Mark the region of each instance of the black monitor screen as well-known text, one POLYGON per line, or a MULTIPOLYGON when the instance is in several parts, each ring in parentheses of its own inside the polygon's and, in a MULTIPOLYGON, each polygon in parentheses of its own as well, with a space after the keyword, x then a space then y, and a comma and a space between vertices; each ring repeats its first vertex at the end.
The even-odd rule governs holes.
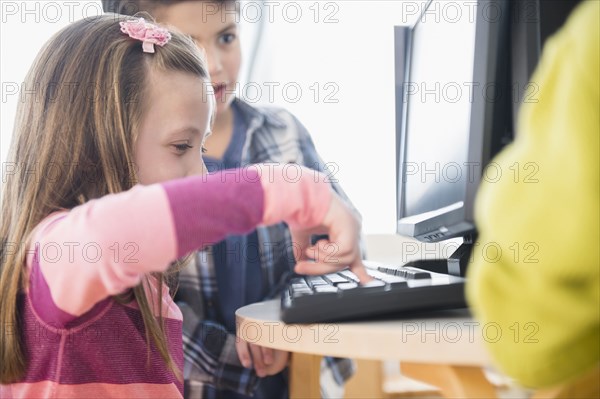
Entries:
POLYGON ((404 187, 403 216, 407 217, 428 212, 462 206, 464 200, 468 170, 468 151, 472 98, 484 89, 473 82, 473 74, 475 50, 476 18, 472 5, 467 2, 453 2, 454 10, 445 9, 445 1, 432 1, 413 29, 411 51, 409 58, 409 78, 405 85, 406 95, 406 129, 404 157, 404 187))

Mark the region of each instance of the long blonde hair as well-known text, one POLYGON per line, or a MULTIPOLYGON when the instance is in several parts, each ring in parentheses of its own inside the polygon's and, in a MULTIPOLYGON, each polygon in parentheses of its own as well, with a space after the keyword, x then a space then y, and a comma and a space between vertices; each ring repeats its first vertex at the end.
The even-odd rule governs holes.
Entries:
MULTIPOLYGON (((163 47, 156 46, 156 54, 143 53, 141 42, 130 38, 121 32, 119 22, 128 19, 112 13, 79 21, 61 30, 48 41, 35 60, 26 78, 18 107, 9 158, 12 173, 7 175, 2 195, 0 237, 0 383, 5 384, 16 382, 23 378, 27 368, 22 341, 18 297, 24 291, 26 275, 24 249, 32 231, 46 216, 59 209, 71 209, 92 199, 127 190, 137 183, 133 149, 145 105, 144 99, 150 68, 189 73, 204 79, 209 79, 205 62, 191 39, 173 31, 171 41, 163 47)), ((143 289, 140 284, 132 290, 142 312, 148 345, 151 339, 168 366, 180 379, 180 372, 169 355, 162 318, 154 316, 143 289)), ((163 282, 163 275, 159 275, 159 282, 163 282)))

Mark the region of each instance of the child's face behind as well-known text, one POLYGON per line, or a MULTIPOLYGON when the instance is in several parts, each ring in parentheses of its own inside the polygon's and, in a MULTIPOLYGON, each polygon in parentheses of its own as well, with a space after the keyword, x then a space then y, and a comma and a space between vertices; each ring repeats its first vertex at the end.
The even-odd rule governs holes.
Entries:
POLYGON ((192 37, 198 45, 205 51, 212 83, 215 93, 217 114, 221 113, 230 106, 236 86, 241 60, 241 52, 237 22, 237 14, 233 2, 219 5, 204 1, 185 1, 170 5, 162 8, 158 14, 159 22, 173 26, 182 32, 192 37))
POLYGON ((135 143, 134 156, 138 172, 139 183, 145 185, 162 182, 167 180, 206 173, 205 165, 202 159, 202 147, 211 127, 211 117, 214 107, 213 102, 206 88, 207 82, 190 74, 170 71, 166 72, 150 69, 147 81, 152 82, 147 89, 139 134, 135 143))

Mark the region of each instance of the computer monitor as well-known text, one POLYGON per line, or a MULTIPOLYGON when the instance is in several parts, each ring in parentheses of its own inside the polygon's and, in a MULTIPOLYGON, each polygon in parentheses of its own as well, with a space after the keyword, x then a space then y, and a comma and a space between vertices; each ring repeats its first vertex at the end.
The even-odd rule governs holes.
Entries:
POLYGON ((510 32, 512 28, 509 0, 450 1, 429 0, 416 23, 402 34, 397 31, 397 51, 404 51, 404 57, 397 55, 396 61, 404 60, 404 65, 396 65, 406 73, 402 82, 397 81, 397 233, 426 242, 435 242, 455 237, 465 237, 465 243, 449 258, 448 271, 452 274, 463 276, 476 229, 472 214, 475 195, 481 179, 497 179, 499 171, 485 168, 496 153, 511 140, 513 134, 512 105, 514 89, 511 85, 511 55, 510 32))
MULTIPOLYGON (((520 105, 526 101, 535 101, 536 85, 530 79, 546 40, 560 28, 579 1, 537 0, 455 0, 430 0, 425 3, 419 19, 411 27, 395 27, 396 90, 397 233, 426 242, 435 242, 462 236, 464 243, 447 259, 445 272, 456 275, 464 276, 476 234, 473 210, 475 195, 482 179, 493 182, 512 172, 494 167, 489 161, 516 135, 516 122, 520 105)), ((439 270, 440 262, 431 262, 439 270)), ((429 268, 425 263, 420 267, 429 268)))

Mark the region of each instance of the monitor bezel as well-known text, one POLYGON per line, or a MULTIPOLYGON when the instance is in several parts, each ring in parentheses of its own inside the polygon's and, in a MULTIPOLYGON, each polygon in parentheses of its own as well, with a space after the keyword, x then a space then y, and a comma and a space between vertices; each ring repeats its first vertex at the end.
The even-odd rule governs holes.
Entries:
MULTIPOLYGON (((408 92, 404 90, 403 95, 401 131, 396 130, 397 190, 397 234, 412 237, 425 242, 435 242, 459 236, 463 236, 474 233, 476 229, 473 211, 475 197, 484 168, 492 158, 491 149, 493 122, 494 102, 485 101, 482 95, 473 95, 470 115, 469 134, 469 145, 467 153, 468 162, 476 166, 467 168, 472 172, 466 182, 462 204, 442 208, 428 212, 410 216, 404 214, 405 169, 403 165, 406 156, 407 119, 409 107, 408 92)), ((504 14, 504 19, 508 19, 508 7, 505 0, 479 0, 477 4, 473 76, 473 82, 495 82, 497 62, 499 53, 498 44, 501 36, 506 28, 506 22, 491 23, 483 15, 483 10, 494 2, 504 14)), ((405 58, 405 83, 410 81, 410 65, 412 56, 414 33, 421 24, 423 17, 433 2, 442 0, 428 0, 419 17, 409 30, 405 58)))

